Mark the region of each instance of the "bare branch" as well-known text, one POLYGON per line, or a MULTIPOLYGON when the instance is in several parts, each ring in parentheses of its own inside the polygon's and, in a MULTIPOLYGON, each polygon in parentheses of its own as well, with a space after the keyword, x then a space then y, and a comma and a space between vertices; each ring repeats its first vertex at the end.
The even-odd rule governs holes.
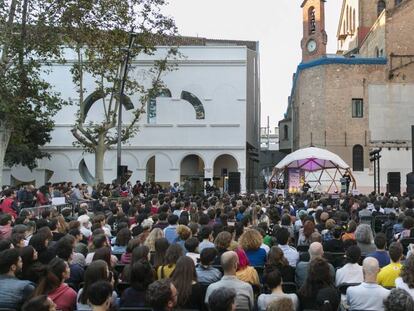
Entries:
POLYGON ((94 150, 96 149, 96 145, 93 144, 87 141, 83 136, 79 134, 75 128, 71 130, 73 136, 82 144, 86 147, 91 149, 94 150))

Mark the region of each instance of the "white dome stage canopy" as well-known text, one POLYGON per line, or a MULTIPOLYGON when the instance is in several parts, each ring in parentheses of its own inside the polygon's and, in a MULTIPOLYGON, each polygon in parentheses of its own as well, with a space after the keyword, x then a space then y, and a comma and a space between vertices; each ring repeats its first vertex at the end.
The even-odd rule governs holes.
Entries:
POLYGON ((275 166, 270 181, 277 175, 280 175, 291 169, 301 170, 305 172, 305 181, 312 184, 312 189, 322 188, 322 182, 329 182, 326 192, 330 192, 334 186, 339 193, 342 188, 337 183, 343 176, 346 171, 351 177, 352 186, 351 189, 356 189, 356 184, 355 179, 352 174, 349 165, 340 157, 336 154, 328 150, 314 147, 307 147, 309 148, 300 149, 288 155, 275 166))

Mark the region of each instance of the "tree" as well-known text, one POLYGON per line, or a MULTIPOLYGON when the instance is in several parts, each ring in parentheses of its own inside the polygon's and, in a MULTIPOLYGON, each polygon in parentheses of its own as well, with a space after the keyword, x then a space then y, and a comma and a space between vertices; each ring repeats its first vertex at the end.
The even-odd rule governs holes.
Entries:
POLYGON ((63 7, 55 0, 5 0, 0 2, 0 183, 1 185, 4 163, 10 166, 17 164, 27 165, 32 170, 36 165, 36 160, 49 155, 40 148, 50 141, 54 123, 52 117, 65 103, 46 81, 42 77, 48 70, 47 66, 52 61, 61 61, 60 36, 53 27, 59 23, 63 7))
MULTIPOLYGON (((74 144, 95 155, 95 182, 103 182, 103 163, 105 152, 118 142, 118 137, 115 129, 118 124, 118 115, 119 105, 132 105, 127 96, 120 98, 119 94, 125 56, 131 30, 135 32, 135 39, 130 51, 132 56, 136 57, 140 54, 152 54, 157 44, 168 44, 177 31, 173 19, 164 15, 160 9, 167 3, 163 0, 97 0, 72 1, 63 16, 62 21, 63 32, 67 34, 66 43, 78 54, 78 62, 72 67, 73 80, 77 87, 80 105, 76 123, 71 131, 76 140, 74 144), (87 113, 92 105, 98 101, 102 101, 103 111, 103 122, 90 122, 85 124, 87 113), (93 79, 96 88, 86 96, 87 91, 84 87, 86 78, 93 79)), ((155 62, 153 67, 146 72, 145 81, 138 81, 127 76, 125 82, 125 95, 138 95, 139 100, 131 112, 133 116, 129 123, 122 128, 121 141, 126 143, 138 130, 137 122, 144 112, 148 100, 158 95, 163 87, 161 77, 162 73, 173 68, 167 64, 170 57, 176 54, 174 49, 170 49, 165 58, 155 62)))

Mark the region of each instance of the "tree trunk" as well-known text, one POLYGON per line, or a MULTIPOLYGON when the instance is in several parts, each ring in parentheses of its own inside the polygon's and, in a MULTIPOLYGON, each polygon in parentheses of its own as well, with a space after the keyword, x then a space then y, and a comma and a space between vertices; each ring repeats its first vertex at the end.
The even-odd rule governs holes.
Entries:
POLYGON ((6 123, 0 121, 0 186, 4 185, 3 184, 2 181, 3 173, 4 161, 7 148, 12 132, 12 128, 8 127, 6 123))
POLYGON ((95 177, 96 183, 104 182, 104 156, 106 151, 106 147, 104 141, 104 134, 99 134, 98 144, 95 153, 95 177))

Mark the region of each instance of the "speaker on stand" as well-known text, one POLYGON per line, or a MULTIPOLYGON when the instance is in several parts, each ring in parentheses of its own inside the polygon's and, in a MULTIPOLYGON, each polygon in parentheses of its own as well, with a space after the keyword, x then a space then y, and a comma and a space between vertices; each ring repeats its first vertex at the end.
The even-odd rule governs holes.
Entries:
POLYGON ((241 186, 240 181, 240 176, 241 176, 240 172, 229 172, 228 175, 228 192, 237 194, 240 193, 241 186))
POLYGON ((388 186, 387 188, 388 192, 392 193, 393 194, 399 194, 401 191, 401 173, 399 172, 388 172, 387 177, 387 182, 388 186))

